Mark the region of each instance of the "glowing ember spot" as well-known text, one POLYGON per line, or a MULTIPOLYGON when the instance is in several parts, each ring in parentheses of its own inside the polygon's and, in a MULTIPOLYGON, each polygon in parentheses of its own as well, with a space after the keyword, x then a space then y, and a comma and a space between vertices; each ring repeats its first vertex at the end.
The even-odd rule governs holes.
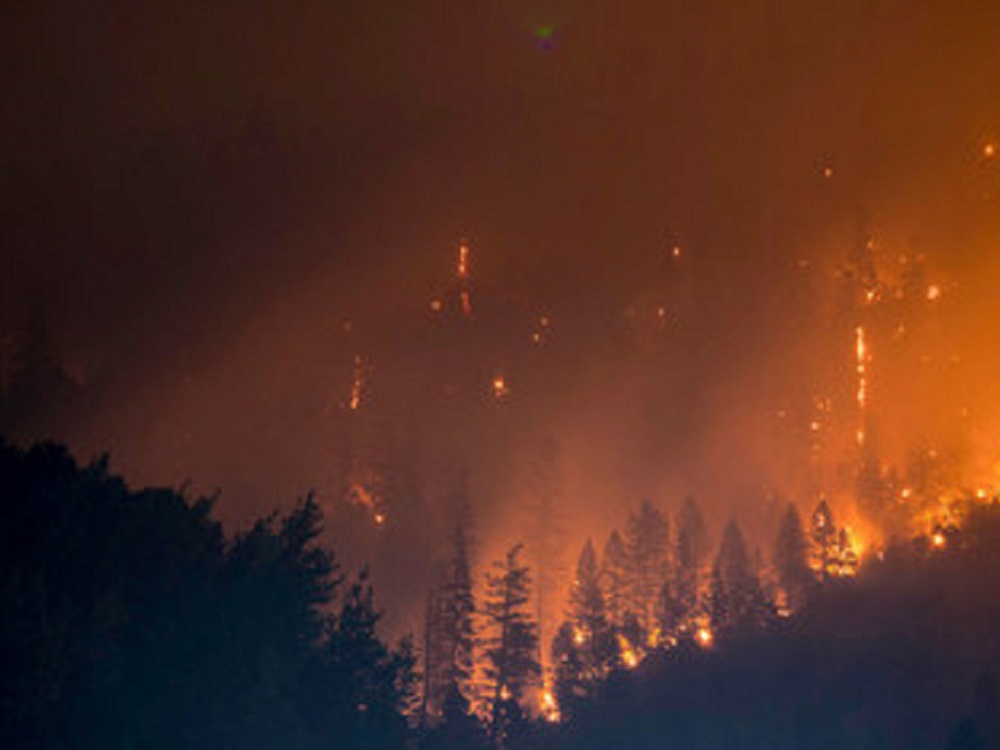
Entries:
POLYGON ((503 685, 500 692, 500 696, 501 700, 507 701, 511 699, 512 695, 507 685, 503 685))
POLYGON ((996 143, 992 142, 988 142, 983 146, 982 151, 983 158, 990 159, 994 158, 997 154, 997 147, 996 143))
POLYGON ((468 291, 462 291, 460 294, 460 303, 463 314, 467 316, 470 316, 472 312, 471 299, 468 291))
POLYGON ((373 519, 376 526, 380 527, 384 526, 387 520, 387 517, 385 513, 377 511, 373 514, 373 519))
POLYGON ((931 301, 935 301, 941 298, 941 288, 937 285, 931 285, 927 288, 926 295, 927 300, 931 301))
POLYGON ((665 318, 667 313, 667 311, 665 307, 661 306, 657 308, 657 317, 661 319, 665 318))
POLYGON ((501 375, 497 375, 492 382, 492 389, 494 398, 498 400, 502 400, 509 394, 510 390, 506 383, 505 378, 501 375))
POLYGON ((531 337, 532 341, 535 345, 540 345, 542 341, 542 337, 540 333, 534 332, 531 337))
POLYGON ((543 328, 548 328, 550 324, 550 319, 546 316, 542 316, 539 320, 539 325, 543 328))
POLYGON ((825 166, 822 170, 822 176, 827 179, 833 178, 834 171, 831 166, 825 166))
POLYGON ((710 648, 713 644, 714 640, 714 636, 711 630, 707 627, 700 627, 695 634, 695 638, 698 644, 703 648, 710 648))
POLYGON ((578 628, 574 628, 573 633, 573 640, 576 645, 583 645, 586 640, 586 635, 582 629, 578 628))
POLYGON ((818 432, 821 428, 821 424, 817 421, 811 421, 809 427, 812 432, 818 432))
POLYGON ((441 312, 443 308, 443 302, 439 299, 436 298, 431 300, 429 306, 431 311, 436 313, 441 312))
POLYGON ((900 496, 902 500, 907 500, 911 498, 913 494, 912 488, 908 487, 904 487, 900 492, 900 496))
POLYGON ((938 531, 931 535, 931 543, 934 548, 939 549, 943 549, 946 545, 947 541, 945 536, 942 532, 938 531))
POLYGON ((674 245, 671 249, 671 255, 674 259, 678 259, 681 257, 682 251, 681 247, 678 245, 674 245))

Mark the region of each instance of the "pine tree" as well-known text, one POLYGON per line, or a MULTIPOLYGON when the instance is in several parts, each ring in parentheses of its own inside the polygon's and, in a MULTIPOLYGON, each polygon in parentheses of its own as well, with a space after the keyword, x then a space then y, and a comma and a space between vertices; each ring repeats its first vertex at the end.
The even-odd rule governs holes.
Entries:
POLYGON ((707 531, 700 511, 693 497, 688 496, 677 517, 677 533, 675 553, 676 569, 676 588, 675 597, 687 616, 697 609, 699 588, 699 572, 706 562, 709 550, 707 531))
POLYGON ((471 554, 471 512, 463 478, 456 487, 454 523, 449 538, 450 555, 439 567, 439 584, 431 590, 428 600, 425 627, 425 703, 427 714, 437 715, 441 712, 445 696, 450 686, 454 686, 466 701, 474 700, 473 670, 475 639, 474 621, 475 607, 470 560, 471 554))
POLYGON ((713 629, 721 633, 730 633, 759 628, 764 625, 769 617, 771 608, 763 593, 757 576, 750 562, 743 536, 736 521, 730 521, 726 527, 717 557, 712 570, 709 600, 709 612, 712 622, 713 629))
POLYGON ((627 553, 620 535, 616 529, 610 535, 604 547, 602 559, 602 571, 605 584, 608 619, 613 626, 620 628, 624 623, 628 609, 628 597, 629 569, 627 553))
POLYGON ((503 560, 494 562, 492 572, 487 575, 487 590, 482 612, 489 625, 485 654, 487 661, 486 676, 491 684, 491 732, 497 741, 502 742, 507 733, 507 720, 513 720, 526 689, 539 678, 541 670, 536 656, 538 645, 537 629, 526 609, 530 599, 530 577, 528 568, 518 561, 523 545, 517 544, 508 550, 503 560))
POLYGON ((561 482, 559 476, 559 455, 558 446, 554 438, 549 437, 542 441, 531 467, 528 484, 529 494, 526 529, 526 549, 536 571, 535 600, 535 616, 539 633, 539 661, 545 669, 548 659, 543 647, 548 636, 548 628, 555 615, 552 602, 558 597, 565 572, 566 532, 561 506, 561 482))
POLYGON ((330 739, 348 746, 386 746, 403 742, 408 732, 402 713, 412 705, 415 683, 414 667, 415 661, 410 643, 404 640, 397 651, 390 650, 377 638, 376 627, 380 616, 374 607, 373 594, 367 571, 363 571, 347 593, 340 610, 329 622, 324 645, 325 667, 318 685, 311 686, 326 698, 333 711, 330 739))
POLYGON ((782 519, 775 542, 773 558, 778 584, 784 594, 788 609, 795 611, 804 605, 813 577, 809 565, 809 547, 798 511, 794 504, 789 504, 782 519))
POLYGON ((588 539, 579 556, 574 583, 570 595, 568 618, 561 626, 553 642, 553 653, 556 663, 556 692, 561 712, 572 713, 574 704, 591 693, 596 682, 604 678, 618 662, 618 646, 613 628, 607 619, 606 604, 600 581, 600 575, 592 542, 588 539))
POLYGON ((617 651, 612 628, 607 618, 606 604, 600 581, 600 575, 592 542, 588 538, 581 552, 576 569, 576 578, 570 594, 570 619, 574 627, 573 640, 581 653, 586 677, 591 679, 602 676, 615 660, 617 651))
POLYGON ((637 514, 630 514, 626 527, 625 546, 629 567, 629 609, 634 612, 647 638, 654 631, 656 620, 656 607, 661 588, 668 574, 668 522, 661 513, 648 502, 644 500, 637 514))
POLYGON ((656 607, 657 626, 661 635, 661 640, 675 637, 682 623, 687 611, 680 601, 674 588, 669 580, 662 584, 656 607))

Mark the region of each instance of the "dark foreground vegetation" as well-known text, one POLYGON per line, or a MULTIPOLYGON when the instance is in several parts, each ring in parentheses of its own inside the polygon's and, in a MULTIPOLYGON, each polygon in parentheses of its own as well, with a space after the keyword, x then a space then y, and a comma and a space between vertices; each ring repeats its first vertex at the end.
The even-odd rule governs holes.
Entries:
MULTIPOLYGON (((862 567, 857 577, 818 585, 797 614, 720 635, 709 649, 683 638, 675 645, 653 651, 634 669, 615 663, 585 690, 565 693, 562 723, 548 724, 515 705, 493 707, 486 722, 471 716, 466 696, 451 690, 433 722, 422 716, 418 659, 409 641, 388 645, 379 637, 371 587, 365 575, 347 576, 317 541, 321 520, 316 503, 307 498, 291 513, 261 520, 246 532, 227 539, 211 514, 211 500, 191 500, 172 490, 131 490, 101 462, 79 468, 63 448, 45 444, 24 450, 0 442, 0 748, 474 748, 501 745, 512 748, 1000 748, 1000 715, 996 677, 1000 672, 1000 506, 986 502, 975 508, 942 548, 906 540, 862 567)), ((487 704, 500 702, 499 692, 479 696, 487 704)))

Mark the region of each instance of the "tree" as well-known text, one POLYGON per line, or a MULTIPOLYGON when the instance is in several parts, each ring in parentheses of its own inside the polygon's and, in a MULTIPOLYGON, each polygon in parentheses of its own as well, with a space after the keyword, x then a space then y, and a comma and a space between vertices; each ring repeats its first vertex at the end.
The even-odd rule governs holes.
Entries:
POLYGON ((718 554, 711 573, 709 600, 709 612, 714 630, 720 633, 732 633, 759 628, 767 622, 770 606, 763 594, 756 574, 751 565, 740 528, 735 521, 730 521, 726 526, 718 554))
POLYGON ((616 627, 621 627, 628 611, 628 598, 629 568, 628 559, 624 544, 618 530, 613 530, 610 535, 604 547, 602 558, 602 572, 605 583, 607 610, 609 621, 616 627))
POLYGON ((688 495, 677 517, 677 531, 675 555, 676 571, 676 590, 675 595, 680 607, 684 610, 685 614, 689 614, 697 608, 698 600, 700 570, 705 563, 709 552, 707 531, 700 511, 693 497, 688 495))
POLYGON ((506 722, 514 718, 514 708, 522 701, 526 688, 539 679, 541 669, 536 657, 538 644, 537 627, 526 610, 530 597, 530 577, 528 568, 518 561, 523 545, 517 544, 510 548, 502 561, 494 562, 492 572, 487 575, 487 589, 482 612, 489 625, 485 654, 487 661, 486 675, 491 684, 491 734, 501 743, 507 732, 506 722))
POLYGON ((342 581, 332 554, 318 543, 322 518, 314 497, 306 497, 291 512, 262 519, 228 541, 211 515, 211 499, 191 501, 171 489, 131 491, 120 478, 108 475, 106 459, 80 469, 61 446, 43 445, 22 451, 0 443, 0 664, 0 747, 284 748, 297 747, 397 748, 404 746, 408 732, 403 715, 412 685, 412 652, 405 642, 392 651, 378 639, 372 590, 365 574, 346 593, 336 616, 327 614, 342 581))
POLYGON ((439 566, 440 582, 430 593, 425 628, 425 705, 429 713, 436 714, 441 712, 447 690, 453 685, 467 702, 474 698, 473 672, 475 640, 474 616, 475 608, 470 559, 472 517, 463 477, 456 489, 454 522, 449 536, 450 556, 439 566))
POLYGON ((813 577, 809 564, 809 547, 798 511, 794 504, 789 504, 782 518, 774 547, 773 560, 778 584, 784 594, 787 607, 793 611, 800 608, 804 605, 813 577))
POLYGON ((565 559, 567 538, 561 504, 562 488, 559 472, 559 450, 555 439, 549 436, 542 440, 531 464, 528 482, 528 489, 526 550, 534 564, 536 575, 536 609, 535 616, 539 633, 539 663, 545 668, 548 656, 544 651, 550 621, 554 619, 556 613, 552 611, 552 601, 559 595, 566 569, 565 559))
POLYGON ((648 502, 644 500, 637 514, 630 514, 626 527, 625 546, 629 567, 629 609, 634 612, 648 639, 653 632, 656 621, 656 608, 661 587, 668 574, 668 522, 662 514, 648 502))
POLYGON ((567 710, 572 702, 588 694, 592 685, 607 675, 611 668, 618 663, 618 649, 614 631, 607 618, 605 599, 600 583, 600 575, 592 542, 588 538, 577 562, 576 575, 570 594, 569 615, 553 642, 553 654, 556 659, 557 693, 561 707, 567 710))
POLYGON ((415 659, 409 639, 404 639, 396 650, 391 650, 378 638, 376 630, 380 616, 374 606, 374 597, 367 571, 362 571, 345 596, 339 612, 328 619, 321 659, 314 667, 305 697, 314 722, 322 730, 316 733, 324 744, 331 743, 341 747, 372 748, 394 748, 405 744, 408 731, 404 714, 412 705, 416 679, 414 671, 415 659))

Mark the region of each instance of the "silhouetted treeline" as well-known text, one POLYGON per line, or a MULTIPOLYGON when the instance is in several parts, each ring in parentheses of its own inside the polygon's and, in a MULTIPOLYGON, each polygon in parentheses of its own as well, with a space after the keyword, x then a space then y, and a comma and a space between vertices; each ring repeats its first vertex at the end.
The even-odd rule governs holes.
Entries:
POLYGON ((951 529, 946 540, 921 538, 892 545, 881 558, 869 561, 856 578, 830 579, 813 589, 807 606, 791 616, 774 618, 766 629, 745 629, 707 649, 683 638, 676 647, 654 651, 633 671, 616 666, 584 695, 579 695, 553 746, 575 750, 667 748, 1000 748, 1000 706, 996 678, 1000 671, 1000 503, 973 506, 960 529, 951 529))
POLYGON ((121 479, 109 475, 106 459, 79 468, 62 446, 40 445, 24 450, 0 443, 0 748, 400 748, 408 739, 405 709, 412 698, 414 659, 407 643, 391 649, 378 638, 371 588, 365 575, 345 583, 332 556, 315 542, 321 526, 318 505, 309 497, 288 515, 260 520, 248 531, 228 540, 211 514, 212 500, 190 501, 174 490, 130 490, 121 479))

